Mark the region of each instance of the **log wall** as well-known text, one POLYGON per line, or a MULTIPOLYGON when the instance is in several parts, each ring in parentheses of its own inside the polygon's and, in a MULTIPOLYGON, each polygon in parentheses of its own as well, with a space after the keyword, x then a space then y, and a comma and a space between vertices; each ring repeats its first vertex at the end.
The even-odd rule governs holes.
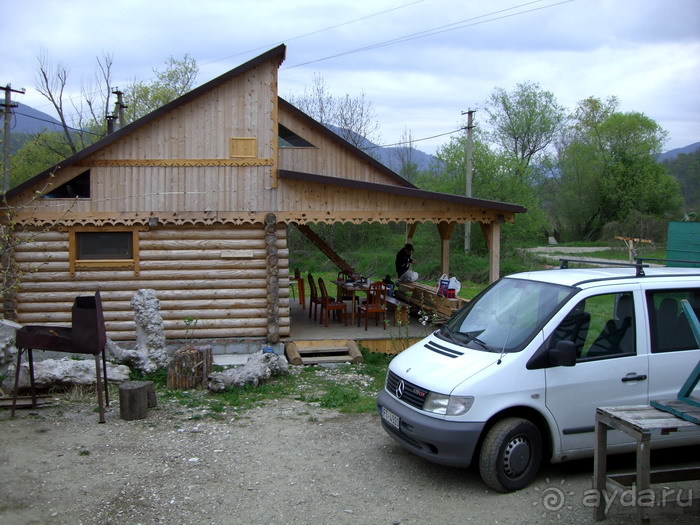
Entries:
MULTIPOLYGON (((76 296, 93 294, 98 288, 101 292, 108 337, 116 341, 135 340, 134 314, 130 302, 132 296, 140 288, 153 288, 159 297, 166 339, 182 339, 187 335, 183 319, 190 317, 199 320, 190 338, 264 339, 268 336, 269 293, 268 252, 264 224, 245 227, 171 228, 154 228, 139 232, 140 274, 135 278, 133 270, 78 270, 72 278, 69 273, 68 233, 55 231, 22 234, 27 242, 21 242, 16 249, 16 262, 23 273, 16 299, 17 321, 22 324, 69 325, 71 321, 71 306, 76 296)), ((280 286, 278 300, 279 336, 289 336, 289 287, 283 285, 288 279, 288 254, 285 225, 277 225, 275 243, 280 286)))

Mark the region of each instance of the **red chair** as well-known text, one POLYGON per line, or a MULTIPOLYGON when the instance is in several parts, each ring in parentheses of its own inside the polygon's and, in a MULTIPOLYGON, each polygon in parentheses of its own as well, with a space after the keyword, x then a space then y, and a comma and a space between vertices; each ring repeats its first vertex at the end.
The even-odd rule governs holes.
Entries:
POLYGON ((365 330, 368 330, 368 318, 370 314, 374 314, 376 324, 378 325, 380 316, 382 319, 383 328, 386 329, 386 315, 387 309, 386 305, 387 289, 386 284, 381 281, 377 281, 370 284, 367 294, 367 301, 359 305, 358 314, 358 328, 360 325, 360 321, 363 315, 365 316, 365 330))
POLYGON ((347 305, 341 301, 337 301, 332 297, 328 296, 325 284, 322 278, 318 278, 318 282, 321 295, 321 314, 320 312, 321 322, 325 322, 325 327, 328 327, 328 317, 330 311, 341 312, 342 318, 344 322, 345 326, 347 326, 347 305))
POLYGON ((312 274, 308 273, 307 278, 309 285, 310 292, 309 307, 309 319, 311 319, 312 310, 313 308, 313 319, 315 322, 316 318, 317 306, 322 304, 321 298, 319 296, 312 274))

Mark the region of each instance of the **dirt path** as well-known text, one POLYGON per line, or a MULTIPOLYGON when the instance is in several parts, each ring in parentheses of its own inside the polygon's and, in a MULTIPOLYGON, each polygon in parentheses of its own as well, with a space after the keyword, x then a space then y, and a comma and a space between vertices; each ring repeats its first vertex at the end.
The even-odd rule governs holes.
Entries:
MULTIPOLYGON (((395 524, 504 524, 592 523, 590 504, 585 501, 592 471, 591 461, 546 467, 531 487, 512 494, 498 494, 486 488, 473 470, 459 470, 432 465, 404 451, 384 433, 375 414, 345 415, 294 400, 278 400, 237 415, 223 414, 220 420, 202 419, 199 411, 161 400, 143 421, 121 421, 117 401, 107 414, 107 424, 98 424, 92 405, 62 401, 56 407, 20 411, 16 419, 9 419, 9 410, 0 411, 0 522, 6 525, 57 524, 395 524)), ((629 523, 635 512, 630 506, 613 505, 607 524, 629 523)), ((693 523, 687 517, 653 521, 657 524, 693 523)), ((620 466, 632 469, 634 458, 627 458, 620 466)))

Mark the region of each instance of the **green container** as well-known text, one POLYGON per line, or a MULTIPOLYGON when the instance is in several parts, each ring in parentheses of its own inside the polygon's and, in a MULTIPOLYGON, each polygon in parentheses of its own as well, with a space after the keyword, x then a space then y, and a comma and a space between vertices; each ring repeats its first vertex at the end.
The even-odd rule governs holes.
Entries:
POLYGON ((667 251, 666 255, 667 259, 690 261, 698 261, 695 263, 676 263, 668 262, 667 266, 700 267, 700 222, 669 222, 667 244, 667 251))

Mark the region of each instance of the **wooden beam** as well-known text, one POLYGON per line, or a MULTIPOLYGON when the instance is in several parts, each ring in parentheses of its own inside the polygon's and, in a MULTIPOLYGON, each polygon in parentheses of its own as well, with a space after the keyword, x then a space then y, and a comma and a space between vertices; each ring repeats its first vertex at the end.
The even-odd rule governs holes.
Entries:
POLYGON ((489 278, 490 282, 496 281, 500 276, 500 222, 495 221, 491 223, 480 223, 481 228, 489 251, 489 278))
POLYGON ((294 223, 295 227, 302 233, 341 270, 344 270, 355 274, 354 268, 343 259, 322 239, 306 224, 303 225, 294 223))
POLYGON ((408 243, 412 244, 413 238, 414 235, 418 224, 417 222, 412 222, 414 223, 407 223, 406 226, 406 243, 408 243))
POLYGON ((455 222, 441 221, 437 226, 441 241, 441 273, 449 275, 450 240, 456 224, 455 222))

